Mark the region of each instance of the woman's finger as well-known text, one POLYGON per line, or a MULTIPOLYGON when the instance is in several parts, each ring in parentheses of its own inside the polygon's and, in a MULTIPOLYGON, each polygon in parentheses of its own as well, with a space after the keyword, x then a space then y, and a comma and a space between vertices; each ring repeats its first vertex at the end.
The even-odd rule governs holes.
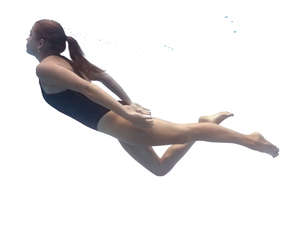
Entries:
POLYGON ((143 114, 151 115, 151 112, 143 109, 137 109, 136 111, 143 114))
POLYGON ((143 109, 150 111, 149 109, 142 106, 140 104, 134 103, 135 105, 142 108, 143 109))
POLYGON ((146 108, 141 106, 141 108, 145 110, 150 111, 150 109, 146 108))
POLYGON ((151 115, 151 112, 149 111, 143 110, 143 113, 146 114, 151 115))
POLYGON ((147 120, 152 120, 152 119, 151 115, 144 115, 144 118, 147 120))
POLYGON ((142 107, 144 109, 150 111, 150 109, 142 107))

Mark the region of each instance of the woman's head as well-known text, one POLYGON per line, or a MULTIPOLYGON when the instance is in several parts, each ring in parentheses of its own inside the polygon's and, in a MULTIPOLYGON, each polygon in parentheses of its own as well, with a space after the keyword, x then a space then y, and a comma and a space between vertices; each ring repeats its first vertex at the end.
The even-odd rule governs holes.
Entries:
POLYGON ((28 39, 27 50, 30 54, 37 56, 43 54, 58 55, 65 50, 66 46, 67 37, 62 27, 59 23, 52 20, 43 19, 36 22, 33 26, 31 31, 31 35, 28 39))
POLYGON ((104 72, 103 70, 97 67, 84 58, 84 54, 76 40, 72 37, 67 36, 62 26, 57 22, 53 20, 46 19, 42 19, 34 23, 29 38, 27 38, 27 53, 28 53, 36 57, 40 61, 41 61, 48 56, 53 55, 59 56, 66 48, 66 42, 68 42, 70 56, 72 60, 72 65, 75 71, 83 78, 89 80, 93 80, 89 76, 91 72, 97 73, 98 72, 104 72))

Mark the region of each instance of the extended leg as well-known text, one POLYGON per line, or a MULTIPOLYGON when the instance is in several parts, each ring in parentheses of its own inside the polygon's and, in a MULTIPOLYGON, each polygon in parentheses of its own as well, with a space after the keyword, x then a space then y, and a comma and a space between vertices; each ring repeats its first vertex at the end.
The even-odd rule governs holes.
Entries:
MULTIPOLYGON (((169 147, 161 158, 157 155, 152 146, 147 146, 131 145, 125 142, 119 141, 120 143, 125 150, 138 162, 144 167, 153 173, 158 176, 162 176, 168 173, 174 166, 185 154, 191 147, 195 142, 195 141, 182 144, 174 144, 169 147)), ((209 116, 201 116, 198 120, 198 122, 211 122, 219 124, 221 122, 224 120, 224 119, 234 115, 228 112, 220 112, 216 114, 209 116)))
POLYGON ((243 134, 228 128, 223 127, 213 123, 194 123, 182 124, 174 123, 153 117, 153 123, 151 127, 141 128, 112 111, 109 111, 100 121, 97 130, 133 145, 149 145, 154 146, 159 145, 182 144, 193 141, 204 141, 215 142, 232 143, 241 145, 251 149, 270 154, 274 157, 278 155, 279 150, 276 146, 269 142, 260 134, 256 132, 249 134, 243 134))

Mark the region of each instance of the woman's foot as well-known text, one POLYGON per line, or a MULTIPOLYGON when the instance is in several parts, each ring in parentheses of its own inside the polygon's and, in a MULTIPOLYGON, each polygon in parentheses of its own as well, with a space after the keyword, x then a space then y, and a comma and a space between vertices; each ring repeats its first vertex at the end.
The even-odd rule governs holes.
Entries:
POLYGON ((229 117, 233 116, 233 113, 227 112, 220 112, 213 115, 207 116, 201 116, 198 120, 198 122, 210 122, 214 123, 219 124, 225 119, 229 117))
MULTIPOLYGON (((266 153, 272 156, 273 157, 275 157, 279 155, 279 148, 274 145, 265 139, 261 134, 257 132, 253 132, 252 134, 248 135, 252 143, 249 147, 249 148, 262 152, 266 153)), ((229 112, 220 112, 213 115, 207 116, 201 116, 198 120, 198 122, 210 122, 218 124, 220 123, 227 118, 233 116, 233 114, 229 112)))
POLYGON ((274 145, 265 139, 261 134, 257 132, 253 132, 252 134, 248 135, 253 142, 249 148, 262 152, 266 153, 272 156, 273 158, 279 155, 279 148, 274 145))

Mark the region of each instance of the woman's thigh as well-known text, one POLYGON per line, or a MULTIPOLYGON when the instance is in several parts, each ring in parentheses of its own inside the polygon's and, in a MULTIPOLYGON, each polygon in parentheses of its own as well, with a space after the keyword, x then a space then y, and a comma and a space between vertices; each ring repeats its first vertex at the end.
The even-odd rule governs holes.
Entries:
POLYGON ((98 124, 97 129, 99 131, 114 137, 122 141, 132 145, 146 145, 151 146, 160 145, 183 144, 189 140, 187 134, 189 130, 189 124, 180 124, 167 121, 157 118, 153 118, 153 125, 150 127, 141 128, 136 126, 131 122, 112 111, 109 111, 101 118, 98 124))

